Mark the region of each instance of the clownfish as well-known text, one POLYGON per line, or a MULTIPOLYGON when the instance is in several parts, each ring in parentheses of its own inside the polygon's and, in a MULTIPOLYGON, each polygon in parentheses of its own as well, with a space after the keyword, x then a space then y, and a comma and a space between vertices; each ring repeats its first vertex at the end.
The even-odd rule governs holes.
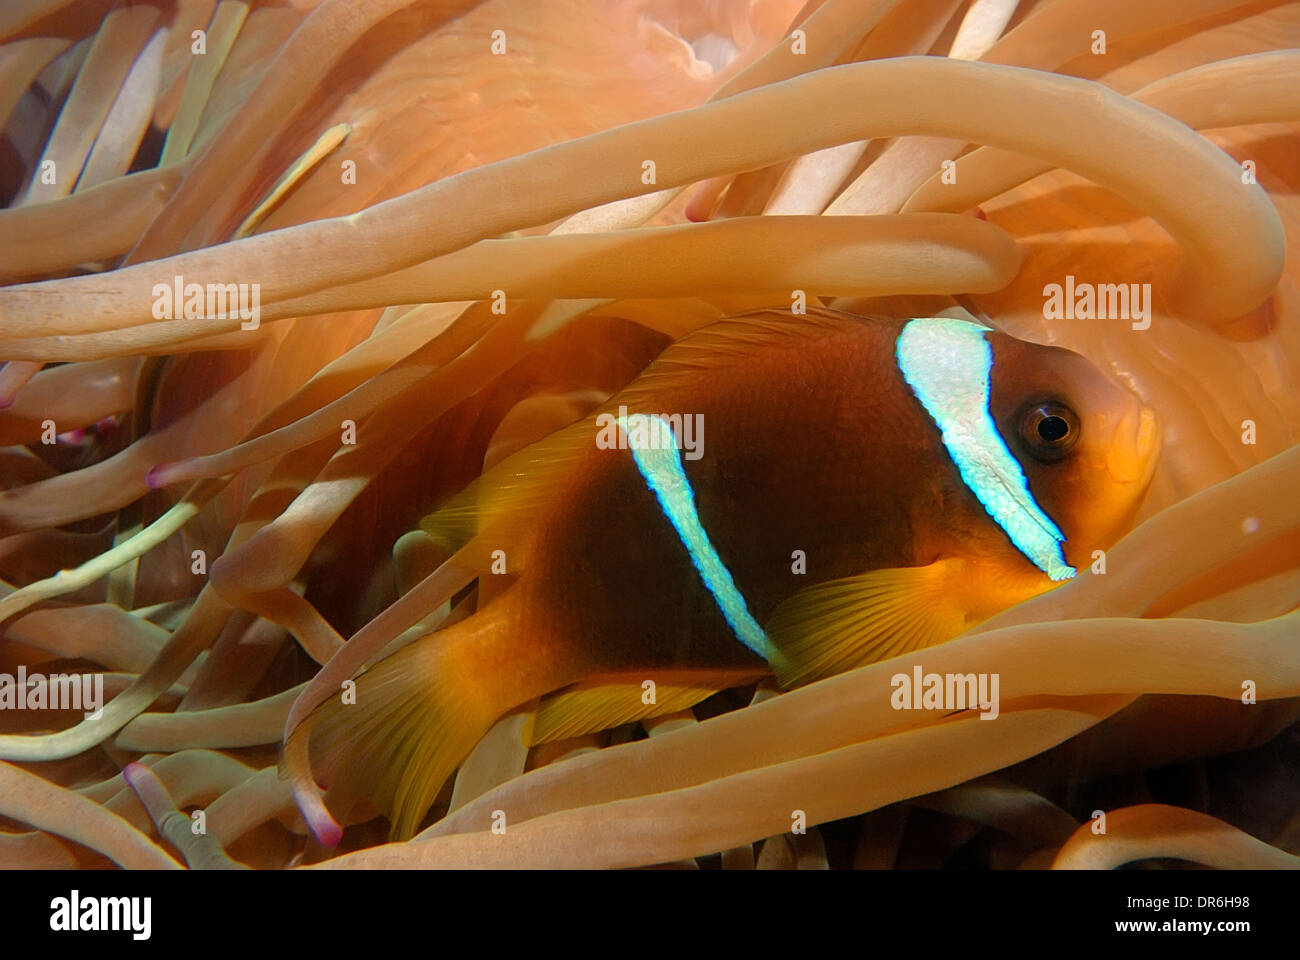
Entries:
POLYGON ((319 706, 291 736, 309 736, 313 770, 325 784, 354 783, 389 817, 395 840, 413 836, 448 778, 498 718, 542 697, 524 740, 531 746, 687 708, 714 693, 772 675, 787 688, 949 640, 983 619, 1073 577, 1132 525, 1159 456, 1155 413, 1077 353, 1015 339, 977 322, 954 318, 874 319, 814 308, 804 316, 771 309, 720 320, 673 343, 638 378, 595 412, 503 460, 422 521, 422 528, 461 564, 488 578, 501 560, 513 582, 471 615, 409 644, 358 676, 354 703, 335 697, 319 706))

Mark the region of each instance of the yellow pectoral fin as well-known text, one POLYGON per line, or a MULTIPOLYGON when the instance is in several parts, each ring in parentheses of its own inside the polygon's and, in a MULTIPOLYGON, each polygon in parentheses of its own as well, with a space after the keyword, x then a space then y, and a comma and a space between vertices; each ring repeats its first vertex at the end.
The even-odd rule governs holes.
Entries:
POLYGON ((686 709, 720 691, 753 682, 769 674, 765 669, 749 667, 689 670, 647 670, 641 673, 591 678, 543 699, 537 711, 528 746, 575 737, 612 728, 624 724, 686 709))
POLYGON ((882 569, 805 588, 784 601, 773 614, 766 629, 772 650, 772 667, 779 681, 786 689, 952 639, 973 622, 964 598, 970 589, 965 560, 945 559, 923 567, 882 569))

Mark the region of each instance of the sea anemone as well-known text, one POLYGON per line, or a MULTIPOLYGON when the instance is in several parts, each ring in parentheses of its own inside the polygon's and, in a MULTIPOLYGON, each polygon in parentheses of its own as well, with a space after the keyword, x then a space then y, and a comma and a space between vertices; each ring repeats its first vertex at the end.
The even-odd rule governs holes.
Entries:
POLYGON ((0 673, 103 675, 103 712, 0 710, 0 866, 855 866, 1116 867, 1127 863, 1299 866, 1300 562, 1300 303, 1286 241, 1300 223, 1300 4, 1227 0, 712 0, 607 0, 537 4, 495 0, 111 3, 28 0, 0 11, 0 283, 0 673), (414 840, 387 844, 384 818, 359 808, 336 849, 320 844, 326 809, 306 759, 280 746, 311 709, 387 651, 473 610, 494 589, 416 530, 419 518, 504 456, 597 408, 676 338, 735 311, 804 300, 862 314, 921 317, 959 308, 1014 336, 1077 350, 1140 395, 1164 423, 1164 452, 1135 529, 1077 579, 925 652, 926 670, 1001 675, 1000 718, 891 710, 890 677, 913 660, 885 661, 784 693, 767 680, 666 717, 527 749, 518 735, 532 705, 500 721, 472 752, 414 840), (1149 317, 1058 315, 1044 306, 1047 287, 1067 281, 1151 286, 1149 317), (187 282, 257 291, 255 312, 186 310, 187 282), (1274 800, 1243 804, 1243 780, 1274 800), (202 813, 206 834, 175 829, 202 813))

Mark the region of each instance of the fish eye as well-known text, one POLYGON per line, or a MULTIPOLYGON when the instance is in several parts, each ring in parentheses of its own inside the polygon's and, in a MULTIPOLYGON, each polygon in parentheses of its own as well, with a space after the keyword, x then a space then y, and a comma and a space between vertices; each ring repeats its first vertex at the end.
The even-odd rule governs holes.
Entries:
POLYGON ((1030 406, 1020 418, 1020 435, 1032 455, 1039 460, 1051 461, 1063 458, 1077 441, 1079 433, 1079 421, 1077 415, 1069 408, 1059 403, 1041 402, 1030 406))

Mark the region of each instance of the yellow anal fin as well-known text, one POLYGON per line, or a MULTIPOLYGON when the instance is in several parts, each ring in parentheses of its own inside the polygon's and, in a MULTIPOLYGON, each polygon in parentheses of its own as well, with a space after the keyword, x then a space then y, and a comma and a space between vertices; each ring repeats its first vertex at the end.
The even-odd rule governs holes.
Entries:
POLYGON ((769 673, 763 668, 746 667, 691 670, 647 670, 639 673, 590 678, 543 699, 538 708, 528 745, 532 746, 604 730, 627 723, 687 709, 717 692, 756 681, 769 673), (653 682, 653 688, 646 686, 647 681, 653 682))
POLYGON ((964 600, 970 590, 968 563, 955 559, 944 559, 926 566, 875 570, 862 575, 822 583, 801 590, 778 606, 765 628, 773 651, 771 662, 778 681, 787 689, 952 639, 981 617, 972 618, 964 600))

